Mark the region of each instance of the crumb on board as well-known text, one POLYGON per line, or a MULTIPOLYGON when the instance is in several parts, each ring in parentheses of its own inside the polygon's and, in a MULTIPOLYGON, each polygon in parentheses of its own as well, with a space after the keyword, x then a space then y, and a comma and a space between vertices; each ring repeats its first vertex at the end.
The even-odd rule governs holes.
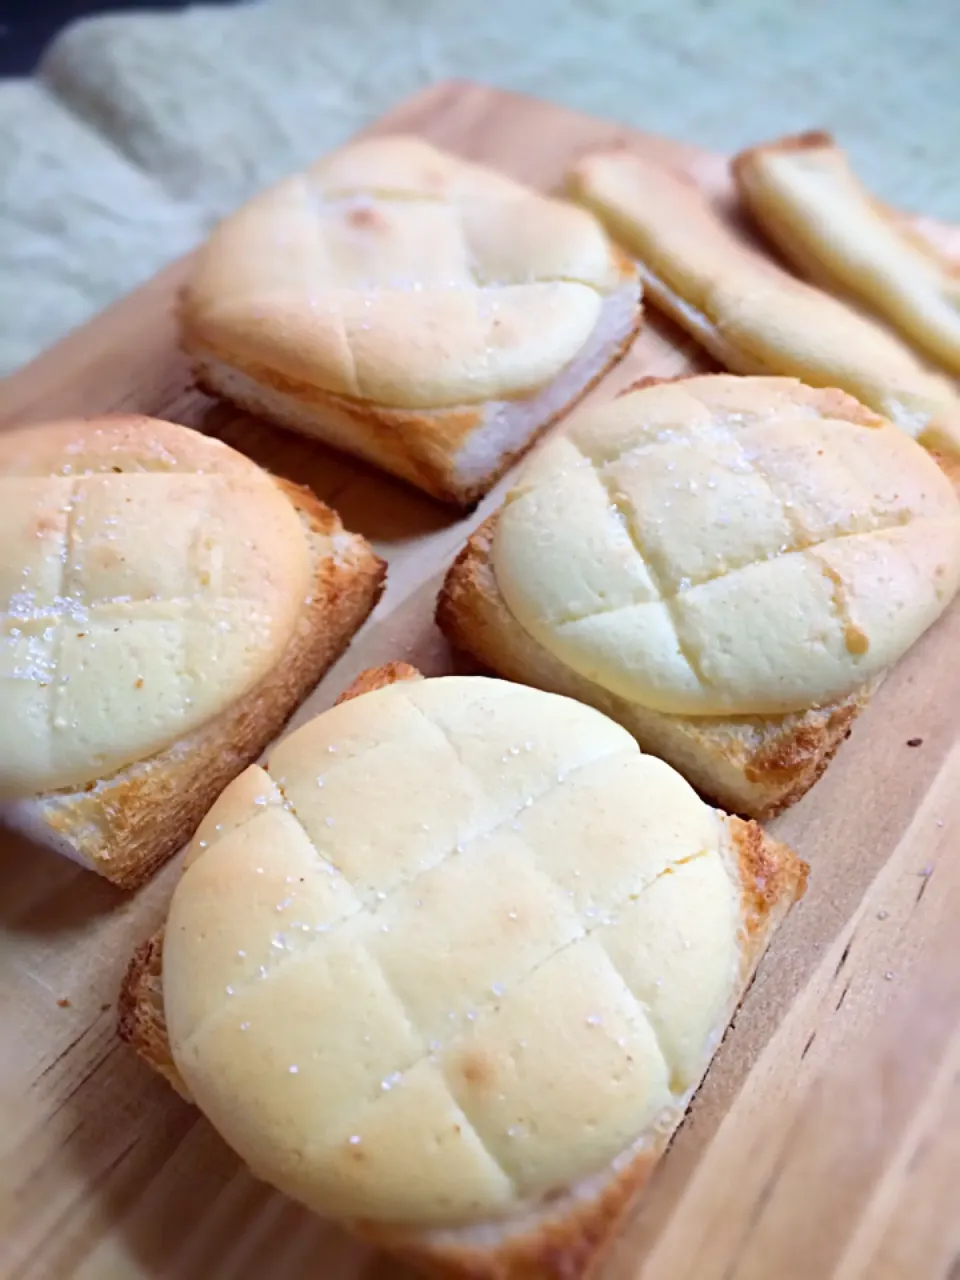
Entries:
POLYGON ((71 1002, 68 998, 64 997, 57 1000, 57 1006, 61 1008, 67 1008, 71 1007, 71 1002))
POLYGON ((920 737, 914 737, 907 740, 906 745, 913 748, 921 746, 924 740, 920 737))

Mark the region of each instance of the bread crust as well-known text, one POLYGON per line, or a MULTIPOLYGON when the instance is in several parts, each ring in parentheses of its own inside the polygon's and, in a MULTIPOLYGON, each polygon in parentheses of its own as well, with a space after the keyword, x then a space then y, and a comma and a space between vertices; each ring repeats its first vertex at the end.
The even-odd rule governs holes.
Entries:
POLYGON ((741 201, 760 229, 806 279, 857 306, 867 308, 894 328, 926 357, 953 374, 960 372, 960 331, 955 314, 960 288, 960 265, 944 244, 924 232, 923 225, 888 207, 871 193, 852 170, 846 156, 829 133, 812 131, 767 142, 742 151, 731 161, 731 170, 741 201), (821 188, 803 185, 803 155, 817 172, 821 188))
POLYGON ((687 717, 651 711, 616 696, 570 670, 529 635, 510 612, 500 592, 493 569, 492 551, 497 519, 496 512, 475 531, 448 571, 437 602, 436 622, 452 645, 503 677, 576 698, 594 705, 633 733, 642 748, 672 764, 707 798, 726 811, 766 820, 793 804, 817 781, 848 734, 855 719, 880 681, 875 681, 830 706, 777 716, 687 717))
MULTIPOLYGON (((518 1219, 496 1224, 495 1240, 478 1238, 472 1228, 422 1229, 388 1227, 368 1222, 351 1223, 355 1233, 428 1274, 448 1280, 570 1280, 583 1274, 595 1253, 620 1221, 652 1173, 686 1111, 687 1101, 662 1116, 653 1139, 618 1160, 610 1169, 589 1180, 589 1186, 563 1191, 518 1219)), ((805 888, 808 868, 790 849, 768 837, 756 823, 727 818, 729 868, 741 884, 741 963, 739 987, 723 1028, 748 989, 773 932, 805 888)), ((119 997, 118 1035, 189 1101, 189 1095, 172 1062, 162 1007, 162 929, 134 952, 119 997)), ((342 701, 401 679, 419 679, 419 673, 402 662, 363 673, 341 697, 342 701)), ((704 1073, 714 1050, 711 1044, 703 1064, 704 1073)))
MULTIPOLYGON (((889 205, 864 190, 868 204, 906 241, 926 255, 948 276, 960 276, 960 258, 948 249, 947 242, 956 239, 957 227, 925 216, 908 214, 889 205)), ((836 138, 828 131, 812 129, 745 148, 735 155, 730 162, 731 172, 742 196, 749 198, 755 164, 766 155, 782 153, 805 152, 838 148, 836 138)), ((810 279, 817 274, 816 264, 811 264, 810 279)), ((771 228, 761 225, 763 230, 769 234, 771 228)))
MULTIPOLYGON (((213 347, 184 327, 184 347, 193 357, 197 385, 209 394, 230 399, 248 411, 352 453, 406 481, 444 503, 461 508, 471 508, 546 431, 573 408, 623 357, 637 336, 642 322, 642 306, 638 301, 628 328, 604 350, 602 362, 593 374, 576 387, 568 399, 524 436, 520 443, 497 454, 495 461, 480 478, 465 483, 458 475, 457 452, 468 438, 486 428, 490 403, 431 410, 394 408, 333 393, 289 376, 262 364, 213 347), (269 411, 263 396, 281 395, 312 421, 310 430, 269 411), (243 376, 240 385, 233 380, 234 373, 243 376)), ((625 285, 636 276, 634 264, 620 249, 613 249, 625 285)), ((522 407, 522 399, 509 403, 522 407)))
POLYGON ((355 141, 261 192, 222 222, 201 249, 178 303, 180 335, 202 385, 272 421, 370 461, 446 502, 465 507, 475 502, 546 427, 570 407, 622 354, 640 323, 640 289, 636 265, 586 210, 412 136, 389 135, 355 141))
POLYGON ((308 489, 279 478, 275 480, 297 510, 309 541, 314 568, 312 593, 303 606, 297 627, 280 661, 247 695, 174 746, 79 790, 68 788, 6 806, 3 821, 92 869, 126 890, 138 887, 187 841, 221 790, 263 750, 345 647, 377 602, 383 588, 386 568, 363 537, 345 532, 338 516, 308 489), (328 538, 337 539, 336 553, 330 555, 328 538))
POLYGON ((399 682, 424 679, 422 674, 410 664, 400 661, 386 664, 380 667, 368 669, 360 673, 348 687, 339 695, 334 704, 338 706, 364 694, 371 693, 399 682))
MULTIPOLYGON (((931 450, 960 456, 960 398, 952 381, 919 357, 910 343, 862 310, 796 276, 737 237, 717 215, 689 174, 660 168, 623 150, 583 155, 568 177, 572 193, 643 259, 640 266, 645 292, 656 307, 673 319, 730 372, 751 375, 791 374, 810 384, 843 386, 931 450)), ((792 150, 817 146, 817 133, 795 138, 792 150)), ((920 233, 929 255, 934 241, 920 233)))
POLYGON ((162 990, 162 955, 164 931, 162 927, 136 948, 126 971, 118 997, 117 1016, 117 1033, 120 1039, 133 1046, 140 1057, 165 1079, 188 1103, 193 1100, 173 1061, 166 1032, 162 990))

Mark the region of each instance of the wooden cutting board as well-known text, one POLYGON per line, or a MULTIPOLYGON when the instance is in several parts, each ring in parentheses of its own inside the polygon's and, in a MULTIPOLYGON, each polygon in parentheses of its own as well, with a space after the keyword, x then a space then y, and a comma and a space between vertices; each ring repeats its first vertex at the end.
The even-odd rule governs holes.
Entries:
MULTIPOLYGON (((812 863, 811 890, 783 928, 657 1176, 597 1271, 607 1280, 955 1280, 960 1276, 960 824, 960 608, 954 608, 897 668, 815 791, 772 827, 812 863)), ((0 847, 0 1276, 33 1280, 159 1278, 195 1280, 373 1280, 401 1272, 252 1179, 199 1117, 114 1038, 115 998, 129 953, 160 921, 178 869, 172 865, 133 898, 64 861, 10 844, 0 847)), ((179 262, 0 386, 0 425, 116 410, 144 412, 210 430, 278 472, 308 483, 390 560, 389 590, 372 620, 302 710, 298 722, 326 707, 361 668, 401 657, 434 675, 449 670, 449 656, 431 621, 439 577, 470 529, 499 502, 504 485, 464 520, 374 471, 216 404, 192 388, 186 363, 176 351, 172 304, 186 267, 179 262)), ((558 185, 569 162, 585 150, 619 141, 692 173, 723 205, 730 199, 723 159, 540 103, 472 85, 446 84, 419 94, 377 125, 375 131, 411 130, 547 189, 558 185)), ((709 366, 675 328, 651 314, 627 361, 594 394, 604 396, 641 374, 667 375, 709 366)))

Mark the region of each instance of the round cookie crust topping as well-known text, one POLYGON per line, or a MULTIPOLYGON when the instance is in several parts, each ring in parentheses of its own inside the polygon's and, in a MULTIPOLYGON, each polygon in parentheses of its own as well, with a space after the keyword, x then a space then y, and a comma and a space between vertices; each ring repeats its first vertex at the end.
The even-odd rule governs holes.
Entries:
POLYGON ((261 193, 218 226, 203 249, 184 295, 181 316, 191 347, 264 378, 274 375, 338 397, 395 409, 432 410, 524 397, 546 386, 583 350, 598 323, 605 298, 635 276, 635 267, 611 242, 594 215, 570 203, 540 194, 501 174, 442 151, 416 137, 391 136, 355 142, 261 193))
POLYGON ((29 427, 0 438, 0 724, 4 742, 0 758, 0 795, 24 796, 92 782, 175 743, 244 695, 279 659, 291 636, 311 582, 309 548, 296 511, 268 473, 221 442, 175 424, 147 418, 119 417, 29 427))
POLYGON ((726 825, 669 766, 640 752, 631 736, 603 716, 574 701, 496 680, 452 677, 399 684, 351 700, 312 720, 273 751, 266 770, 253 766, 227 789, 197 834, 167 919, 163 963, 165 1013, 174 1060, 195 1101, 256 1173, 326 1216, 421 1225, 479 1221, 510 1212, 604 1169, 686 1099, 725 1026, 741 980, 742 893, 726 825))
POLYGON ((601 406, 584 409, 526 465, 498 518, 493 563, 499 587, 516 620, 550 653, 607 690, 652 710, 685 715, 775 714, 825 705, 852 692, 902 656, 948 605, 960 581, 960 504, 952 485, 933 459, 909 437, 841 391, 812 389, 792 379, 710 375, 640 386, 601 406))

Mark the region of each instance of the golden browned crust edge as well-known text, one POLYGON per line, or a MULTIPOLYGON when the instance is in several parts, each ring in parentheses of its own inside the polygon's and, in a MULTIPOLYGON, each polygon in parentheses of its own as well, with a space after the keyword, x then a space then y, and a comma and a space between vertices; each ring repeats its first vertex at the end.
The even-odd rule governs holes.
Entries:
POLYGON ((755 821, 730 816, 727 820, 732 843, 736 852, 742 891, 742 915, 745 938, 744 955, 745 959, 744 980, 753 972, 765 945, 765 931, 779 920, 777 910, 785 911, 805 894, 809 866, 786 845, 774 839, 755 821))
MULTIPOLYGON (((444 503, 463 509, 471 508, 541 436, 567 414, 619 363, 638 335, 643 319, 642 299, 637 303, 632 326, 618 343, 611 347, 601 368, 564 405, 548 418, 517 448, 499 455, 495 466, 481 479, 469 485, 457 484, 454 468, 455 451, 465 438, 482 424, 485 405, 463 406, 429 411, 396 409, 331 393, 280 373, 264 365, 220 350, 188 331, 183 334, 184 348, 194 361, 194 379, 201 390, 222 399, 227 397, 207 371, 205 361, 212 359, 247 376, 267 390, 286 395, 316 414, 326 411, 351 420, 376 437, 378 456, 375 462, 358 451, 356 455, 371 465, 376 465, 444 503)), ((637 276, 634 263, 615 245, 616 259, 624 279, 637 276)), ((263 418, 264 409, 240 394, 234 398, 241 407, 263 418)), ((290 424, 271 418, 282 430, 296 430, 290 424)))
POLYGON ((386 568, 363 537, 345 533, 338 516, 308 489, 277 478, 307 528, 314 560, 313 590, 282 659, 250 693, 193 734, 189 740, 130 767, 79 796, 69 790, 37 798, 44 824, 59 838, 68 842, 94 870, 125 890, 138 887, 187 841, 223 787, 261 753, 354 635, 382 594, 386 568), (330 535, 349 537, 349 549, 332 556, 316 540, 330 535))
MULTIPOLYGON (((878 684, 874 681, 840 702, 786 718, 788 728, 771 730, 754 750, 744 749, 735 760, 739 772, 755 791, 756 799, 748 805, 717 779, 710 780, 710 747, 715 754, 721 748, 716 727, 737 725, 738 718, 720 721, 707 717, 690 718, 663 716, 664 722, 684 725, 689 747, 703 756, 704 775, 691 779, 688 765, 637 736, 640 747, 661 755, 698 787, 702 794, 726 811, 743 813, 749 817, 768 820, 794 803, 815 784, 851 730, 852 724, 878 684)), ((484 666, 509 679, 527 680, 532 673, 502 669, 509 641, 503 631, 514 622, 496 586, 490 557, 497 517, 496 511, 473 533, 449 569, 437 601, 436 622, 453 647, 470 655, 484 666)), ((536 643, 523 631, 527 643, 536 643)), ((610 714, 609 706, 599 708, 610 714)))
POLYGON ((410 664, 401 661, 386 664, 380 667, 367 669, 359 674, 355 679, 337 698, 334 705, 338 706, 355 698, 378 690, 400 682, 423 679, 422 674, 410 664))
POLYGON ((610 1238, 635 1197, 647 1183, 684 1115, 678 1113, 653 1146, 640 1150, 635 1157, 605 1183, 595 1198, 579 1202, 562 1217, 540 1220, 528 1231, 505 1236, 492 1249, 474 1245, 437 1244, 412 1232, 400 1233, 368 1224, 356 1224, 354 1229, 362 1238, 437 1280, 575 1280, 583 1275, 598 1249, 610 1238))
POLYGON ((810 129, 744 148, 731 159, 730 166, 733 177, 739 178, 743 170, 747 169, 757 157, 770 153, 814 150, 837 145, 834 136, 825 130, 817 129, 810 129))
MULTIPOLYGON (((960 252, 950 249, 946 242, 954 240, 956 225, 924 215, 907 212, 889 205, 876 196, 857 178, 865 197, 874 210, 914 247, 932 259, 947 276, 960 276, 960 252)), ((750 204, 755 162, 766 154, 825 149, 842 150, 833 135, 827 131, 812 129, 751 146, 740 151, 730 160, 730 170, 742 200, 763 230, 771 234, 772 228, 767 227, 750 204)))
POLYGON ((460 507, 470 506, 477 496, 457 489, 452 480, 451 458, 458 442, 482 424, 483 406, 465 406, 432 411, 394 409, 332 393, 248 359, 194 342, 185 347, 192 357, 194 379, 201 391, 221 399, 231 399, 248 412, 270 421, 283 430, 294 431, 331 449, 337 446, 269 414, 253 396, 223 391, 207 365, 212 360, 243 374, 265 390, 285 395, 318 416, 325 412, 350 421, 375 438, 378 455, 376 461, 358 449, 355 455, 368 465, 377 466, 444 503, 460 507))
POLYGON ((164 1015, 162 989, 162 955, 164 930, 161 928, 135 950, 129 963, 118 995, 117 1014, 117 1033, 120 1039, 129 1044, 150 1067, 164 1077, 173 1088, 187 1101, 191 1101, 189 1093, 179 1074, 171 1056, 164 1015))
MULTIPOLYGON (((563 1206, 558 1217, 537 1216, 530 1229, 507 1234, 492 1248, 458 1243, 446 1232, 441 1239, 429 1231, 385 1227, 370 1223, 353 1223, 353 1230, 364 1239, 439 1280, 574 1280, 582 1276, 599 1248, 607 1241, 651 1176, 686 1112, 678 1108, 665 1118, 654 1141, 608 1179, 592 1199, 556 1199, 563 1206)), ((727 823, 741 887, 741 984, 730 1017, 744 997, 772 935, 795 901, 804 895, 809 867, 787 846, 770 838, 756 822, 729 817, 727 823)), ((118 1035, 189 1101, 189 1095, 171 1059, 162 1003, 162 929, 134 952, 118 1000, 118 1035)), ((362 673, 337 701, 344 701, 401 680, 422 678, 417 670, 405 663, 394 663, 362 673)))

